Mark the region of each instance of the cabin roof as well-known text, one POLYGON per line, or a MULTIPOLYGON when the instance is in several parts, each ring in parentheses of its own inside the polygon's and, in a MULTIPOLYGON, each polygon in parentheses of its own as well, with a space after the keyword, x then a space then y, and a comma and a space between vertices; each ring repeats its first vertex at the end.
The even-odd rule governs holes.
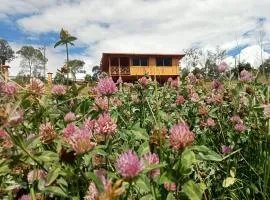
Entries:
POLYGON ((169 57, 176 58, 180 60, 181 59, 186 55, 184 54, 169 54, 151 53, 103 53, 100 65, 102 70, 104 71, 104 70, 108 69, 109 65, 109 57, 122 57, 120 56, 127 57, 146 56, 159 57, 169 57))
POLYGON ((8 65, 0 65, 0 68, 10 68, 10 66, 8 65))

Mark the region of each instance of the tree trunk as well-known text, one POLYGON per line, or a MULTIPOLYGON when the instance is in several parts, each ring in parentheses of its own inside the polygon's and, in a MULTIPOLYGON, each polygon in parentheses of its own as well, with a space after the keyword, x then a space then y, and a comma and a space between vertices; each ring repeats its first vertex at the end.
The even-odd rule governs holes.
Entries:
POLYGON ((30 61, 29 62, 30 74, 29 81, 30 83, 32 71, 32 67, 30 61))
POLYGON ((261 52, 260 50, 261 58, 261 63, 263 76, 264 76, 267 81, 267 76, 266 76, 264 63, 263 56, 263 47, 261 44, 261 52))
POLYGON ((67 82, 69 78, 69 56, 68 47, 68 43, 66 43, 66 47, 67 59, 67 64, 66 62, 67 70, 67 82))

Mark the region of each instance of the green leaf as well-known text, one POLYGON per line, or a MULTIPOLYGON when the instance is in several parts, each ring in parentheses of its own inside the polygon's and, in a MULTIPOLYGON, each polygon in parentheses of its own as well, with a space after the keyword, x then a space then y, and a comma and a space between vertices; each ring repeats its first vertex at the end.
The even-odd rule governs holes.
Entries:
POLYGON ((81 113, 84 114, 88 112, 89 112, 89 108, 91 104, 91 102, 87 99, 85 100, 84 101, 80 103, 79 108, 81 113))
POLYGON ((43 190, 45 189, 45 183, 44 179, 40 179, 38 182, 38 189, 42 191, 43 190))
POLYGON ((41 155, 37 157, 39 158, 38 159, 46 163, 47 162, 57 161, 59 158, 57 153, 50 151, 43 151, 41 155))
POLYGON ((45 190, 47 192, 53 193, 54 194, 58 196, 67 197, 69 196, 66 194, 67 193, 63 191, 60 187, 54 186, 48 186, 50 187, 46 187, 45 190))
POLYGON ((192 165, 197 162, 195 154, 192 150, 188 149, 187 149, 182 153, 181 158, 181 165, 180 170, 182 173, 187 175, 191 173, 192 171, 192 165))
POLYGON ((0 167, 0 176, 4 175, 10 172, 11 171, 9 166, 7 162, 3 161, 3 163, 1 160, 0 167))
POLYGON ((60 45, 63 44, 62 40, 61 40, 57 42, 56 42, 54 46, 54 48, 55 48, 60 45))
POLYGON ((155 169, 162 168, 168 165, 165 163, 161 163, 159 164, 152 164, 151 166, 144 168, 143 173, 147 173, 155 169))
POLYGON ((234 184, 236 180, 236 178, 232 177, 227 177, 227 178, 223 180, 222 186, 226 188, 234 184))
POLYGON ((205 189, 206 189, 206 188, 205 184, 201 183, 196 183, 192 180, 190 180, 185 183, 184 184, 182 187, 182 192, 183 192, 187 195, 190 200, 201 200, 203 194, 205 189))
POLYGON ((154 200, 153 196, 150 194, 148 194, 140 198, 140 200, 154 200))
POLYGON ((68 39, 69 43, 70 42, 77 40, 77 38, 73 36, 69 36, 68 39))
POLYGON ((149 141, 149 136, 146 131, 145 129, 139 127, 135 127, 131 130, 132 136, 135 140, 140 140, 149 141))
POLYGON ((217 107, 213 109, 209 112, 209 116, 213 118, 217 118, 217 114, 215 112, 220 108, 218 107, 217 107))
POLYGON ((159 183, 159 184, 163 184, 167 182, 171 183, 175 181, 173 181, 173 176, 167 172, 165 172, 160 176, 159 183))
POLYGON ((104 191, 104 187, 102 182, 99 177, 97 177, 94 173, 90 172, 86 172, 85 175, 86 177, 93 181, 97 188, 99 192, 103 192, 104 191))
POLYGON ((150 192, 150 184, 149 179, 148 179, 145 177, 141 177, 137 179, 135 183, 136 185, 136 186, 141 194, 145 194, 150 192))
POLYGON ((111 115, 112 120, 116 123, 117 123, 118 119, 118 114, 119 116, 118 112, 112 112, 111 115))
POLYGON ((207 154, 202 154, 204 153, 199 152, 199 154, 198 154, 201 159, 209 161, 217 161, 218 162, 222 160, 221 156, 215 153, 216 154, 211 153, 207 154))
POLYGON ((55 168, 49 172, 47 178, 46 182, 46 186, 48 186, 54 182, 57 178, 59 175, 60 170, 61 172, 61 168, 57 167, 55 168))
POLYGON ((193 146, 191 149, 198 152, 199 157, 204 160, 212 161, 216 161, 218 162, 222 161, 222 157, 218 154, 215 152, 211 150, 207 147, 203 145, 199 146, 193 146))
POLYGON ((68 184, 65 179, 61 177, 62 178, 57 179, 57 184, 58 184, 62 187, 68 187, 68 184))
POLYGON ((30 139, 26 141, 26 145, 27 149, 30 149, 38 147, 40 144, 40 137, 37 135, 30 138, 30 139))
POLYGON ((175 200, 177 198, 175 198, 173 193, 168 193, 166 200, 175 200))
POLYGON ((108 154, 104 149, 105 145, 104 147, 100 145, 98 146, 97 146, 93 149, 91 153, 96 154, 103 156, 107 156, 108 154))
POLYGON ((230 171, 230 175, 233 177, 235 177, 236 173, 236 168, 234 167, 232 167, 230 171))
POLYGON ((138 155, 141 156, 142 156, 148 152, 150 152, 150 149, 148 141, 145 141, 145 142, 141 144, 138 150, 138 155))

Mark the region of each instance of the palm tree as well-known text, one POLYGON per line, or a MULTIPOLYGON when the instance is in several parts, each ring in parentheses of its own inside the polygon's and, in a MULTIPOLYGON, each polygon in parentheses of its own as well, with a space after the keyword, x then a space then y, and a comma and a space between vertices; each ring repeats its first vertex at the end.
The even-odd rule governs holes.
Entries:
POLYGON ((67 32, 69 31, 67 31, 62 28, 60 32, 60 40, 55 43, 54 48, 55 48, 60 45, 65 45, 66 47, 67 60, 66 64, 67 68, 67 80, 69 77, 68 78, 69 70, 69 65, 68 67, 69 61, 69 55, 68 44, 72 45, 73 47, 74 45, 73 41, 77 40, 77 38, 73 36, 72 36, 67 32))

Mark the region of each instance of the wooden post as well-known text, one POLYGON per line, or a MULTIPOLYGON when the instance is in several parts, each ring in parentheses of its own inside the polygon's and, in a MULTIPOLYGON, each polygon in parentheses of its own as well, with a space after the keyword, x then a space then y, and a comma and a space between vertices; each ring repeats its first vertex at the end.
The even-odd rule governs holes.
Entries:
POLYGON ((7 66, 4 71, 4 75, 5 81, 6 83, 8 81, 9 75, 8 66, 7 66))
POLYGON ((179 86, 180 84, 180 75, 177 75, 177 80, 179 86))
POLYGON ((0 71, 1 70, 0 72, 3 76, 5 82, 7 82, 9 78, 9 69, 8 71, 9 67, 8 65, 2 65, 1 63, 0 69, 1 67, 0 71))
POLYGON ((118 77, 122 76, 120 74, 121 71, 120 70, 120 57, 118 57, 118 77))
POLYGON ((129 67, 132 66, 132 59, 133 58, 129 57, 129 67))
POLYGON ((132 59, 133 58, 129 57, 129 76, 131 72, 130 71, 132 64, 133 66, 132 60, 132 59))
POLYGON ((48 83, 48 87, 51 88, 52 84, 52 77, 53 73, 49 72, 48 74, 47 72, 48 78, 47 79, 48 83))
POLYGON ((154 79, 156 82, 156 75, 157 63, 154 67, 154 79))
POLYGON ((109 55, 109 76, 111 76, 111 57, 109 55))

